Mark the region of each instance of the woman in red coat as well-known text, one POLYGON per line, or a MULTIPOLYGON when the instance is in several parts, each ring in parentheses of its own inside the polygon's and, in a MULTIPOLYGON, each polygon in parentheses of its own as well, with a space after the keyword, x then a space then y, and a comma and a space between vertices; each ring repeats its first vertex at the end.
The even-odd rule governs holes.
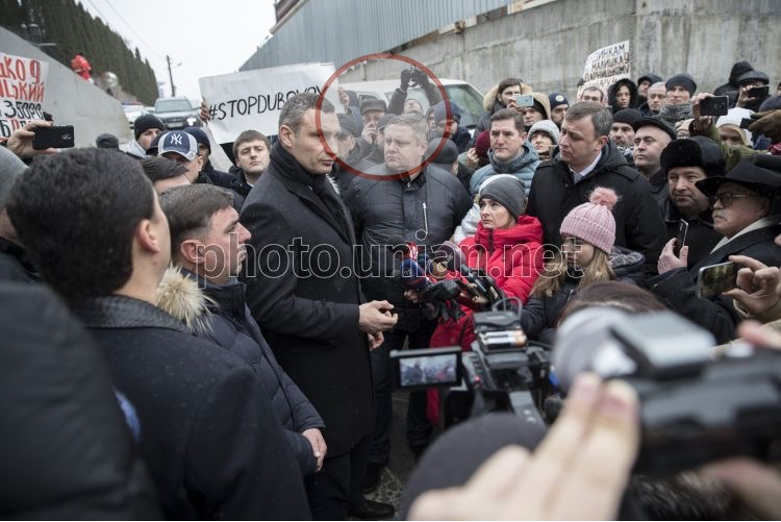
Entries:
MULTIPOLYGON (((497 286, 510 298, 516 298, 525 303, 537 278, 543 269, 543 233, 541 224, 537 218, 525 215, 526 201, 523 182, 510 175, 497 175, 484 184, 479 193, 480 219, 475 236, 466 237, 459 245, 466 257, 466 265, 473 269, 481 269, 493 278, 497 286)), ((465 351, 470 350, 475 337, 473 326, 473 310, 463 307, 466 315, 458 320, 440 323, 431 337, 430 347, 460 346, 465 351)), ((429 392, 429 419, 437 419, 437 393, 429 392)))

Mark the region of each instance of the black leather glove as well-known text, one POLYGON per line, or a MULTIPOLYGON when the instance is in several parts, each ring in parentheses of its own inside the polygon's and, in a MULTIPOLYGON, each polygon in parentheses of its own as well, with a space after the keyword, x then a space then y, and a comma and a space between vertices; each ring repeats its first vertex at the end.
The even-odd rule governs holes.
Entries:
POLYGON ((459 295, 460 289, 456 281, 451 279, 443 280, 428 286, 422 296, 425 301, 432 302, 441 302, 453 299, 459 295))
POLYGON ((415 85, 422 87, 429 83, 429 79, 427 75, 422 71, 418 69, 414 69, 411 74, 411 78, 415 85))
POLYGON ((406 92, 409 86, 411 80, 412 74, 412 70, 408 69, 402 69, 400 76, 400 89, 405 92, 406 92))

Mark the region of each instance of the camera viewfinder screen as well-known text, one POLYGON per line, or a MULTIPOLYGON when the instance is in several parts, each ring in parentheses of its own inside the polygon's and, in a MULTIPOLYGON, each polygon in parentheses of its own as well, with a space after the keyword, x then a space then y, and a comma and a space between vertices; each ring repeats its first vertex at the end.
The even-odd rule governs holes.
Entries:
POLYGON ((424 356, 404 358, 399 359, 400 384, 401 388, 424 386, 451 385, 457 385, 459 381, 457 368, 458 362, 458 353, 449 353, 430 356, 424 356))

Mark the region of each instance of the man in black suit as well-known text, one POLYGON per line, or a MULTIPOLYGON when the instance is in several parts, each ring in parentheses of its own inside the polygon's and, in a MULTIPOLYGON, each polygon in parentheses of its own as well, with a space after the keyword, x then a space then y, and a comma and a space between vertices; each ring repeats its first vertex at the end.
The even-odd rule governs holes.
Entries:
POLYGON ((355 236, 348 212, 327 179, 335 161, 325 150, 323 139, 334 152, 340 127, 332 104, 325 99, 317 117, 317 95, 307 93, 294 96, 287 100, 280 115, 278 141, 272 148, 270 165, 248 196, 240 216, 241 222, 251 233, 244 279, 247 284, 247 303, 281 365, 317 409, 326 424, 323 433, 328 449, 322 471, 306 479, 312 515, 317 519, 340 520, 349 515, 361 518, 379 518, 394 515, 392 506, 364 500, 360 487, 367 463, 369 446, 374 420, 369 350, 382 344, 384 332, 397 322, 387 301, 364 302, 358 277, 358 254, 354 252, 355 236))

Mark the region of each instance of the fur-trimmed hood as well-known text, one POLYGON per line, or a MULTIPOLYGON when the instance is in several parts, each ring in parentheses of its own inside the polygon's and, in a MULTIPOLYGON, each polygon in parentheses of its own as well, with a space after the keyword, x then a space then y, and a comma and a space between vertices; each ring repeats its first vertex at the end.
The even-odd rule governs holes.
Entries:
POLYGON ((181 268, 171 265, 166 271, 157 289, 157 306, 175 318, 183 322, 192 333, 201 333, 209 330, 211 312, 209 307, 216 303, 206 295, 196 279, 189 277, 182 272, 181 268))
MULTIPOLYGON (((499 84, 497 84, 494 86, 485 93, 483 101, 483 107, 485 111, 492 111, 494 108, 494 103, 497 97, 499 84)), ((525 95, 534 93, 532 87, 524 83, 521 83, 521 94, 525 95)))

